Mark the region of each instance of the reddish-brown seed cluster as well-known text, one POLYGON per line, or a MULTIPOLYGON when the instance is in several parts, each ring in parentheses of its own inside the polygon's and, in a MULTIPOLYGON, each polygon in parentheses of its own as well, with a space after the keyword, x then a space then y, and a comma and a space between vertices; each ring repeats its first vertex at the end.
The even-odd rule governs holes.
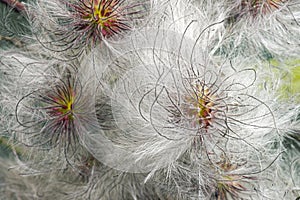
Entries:
POLYGON ((185 105, 190 105, 183 109, 189 117, 195 117, 197 124, 206 129, 210 126, 211 126, 211 121, 213 117, 213 105, 214 107, 213 97, 210 92, 210 90, 201 84, 196 84, 194 88, 193 89, 194 91, 191 96, 189 96, 185 97, 186 103, 185 105))
POLYGON ((201 83, 196 83, 193 87, 189 93, 182 96, 183 103, 180 106, 180 112, 176 109, 170 105, 169 109, 171 113, 170 118, 170 122, 177 124, 182 123, 186 124, 187 122, 189 127, 194 128, 200 127, 206 129, 207 129, 212 125, 212 121, 214 117, 214 106, 215 104, 214 99, 214 95, 211 94, 210 90, 201 83))
POLYGON ((59 128, 59 126, 64 129, 69 129, 71 125, 72 126, 74 118, 74 106, 76 95, 75 89, 71 79, 66 82, 62 82, 64 83, 56 85, 51 91, 48 91, 46 95, 43 99, 45 104, 46 104, 47 112, 51 118, 56 122, 54 122, 59 128))
POLYGON ((81 33, 79 37, 86 40, 92 39, 94 42, 98 40, 102 40, 104 38, 108 38, 118 34, 131 28, 127 19, 127 17, 131 14, 128 10, 128 7, 123 5, 120 0, 82 0, 75 4, 69 4, 70 9, 71 7, 71 12, 74 16, 74 22, 72 25, 73 28, 81 33))

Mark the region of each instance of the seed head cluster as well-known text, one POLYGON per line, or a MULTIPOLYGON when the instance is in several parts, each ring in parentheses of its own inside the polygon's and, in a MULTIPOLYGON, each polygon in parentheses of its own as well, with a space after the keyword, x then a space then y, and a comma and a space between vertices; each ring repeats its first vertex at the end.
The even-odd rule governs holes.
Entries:
MULTIPOLYGON (((37 0, 24 3, 18 15, 28 22, 28 33, 17 34, 18 28, 10 19, 13 9, 7 9, 0 4, 0 29, 20 38, 0 37, 0 162, 1 199, 8 199, 146 199, 213 200, 266 199, 299 199, 300 195, 300 140, 299 70, 300 2, 289 0, 204 0, 200 1, 170 0, 37 0), (14 45, 10 40, 20 40, 22 45, 14 45)), ((8 1, 8 6, 15 6, 8 1)))

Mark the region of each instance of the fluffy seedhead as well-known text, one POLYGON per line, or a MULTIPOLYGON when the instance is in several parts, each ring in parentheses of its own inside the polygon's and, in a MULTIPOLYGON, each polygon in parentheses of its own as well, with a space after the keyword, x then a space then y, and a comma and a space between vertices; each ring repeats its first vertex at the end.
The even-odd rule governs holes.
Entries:
MULTIPOLYGON (((258 83, 256 70, 247 66, 243 63, 220 61, 218 56, 214 60, 207 56, 197 48, 193 48, 194 42, 189 40, 185 43, 182 38, 166 38, 167 33, 163 32, 163 37, 157 36, 156 40, 158 47, 146 48, 147 41, 143 42, 142 46, 126 53, 112 62, 103 74, 101 80, 111 100, 111 105, 113 120, 118 130, 114 136, 110 135, 116 143, 134 151, 134 155, 144 168, 156 169, 173 162, 187 150, 195 152, 199 156, 205 156, 210 158, 212 163, 216 163, 216 157, 222 153, 241 153, 241 157, 247 157, 251 149, 259 157, 268 137, 273 137, 276 122, 272 109, 269 105, 270 100, 258 83), (177 47, 175 40, 180 42, 177 47)), ((137 41, 138 45, 143 39, 137 41)))
POLYGON ((63 76, 51 76, 46 78, 41 86, 21 98, 18 103, 16 109, 16 117, 20 126, 19 135, 21 142, 28 146, 44 149, 49 149, 58 148, 59 152, 63 153, 67 161, 71 157, 82 151, 82 141, 81 136, 86 132, 91 131, 92 127, 96 126, 93 122, 93 100, 89 90, 76 73, 68 70, 63 76))
POLYGON ((71 1, 59 0, 49 3, 41 2, 40 7, 37 7, 37 12, 35 6, 32 7, 32 11, 30 11, 30 16, 33 16, 32 21, 36 26, 38 38, 41 43, 48 48, 54 51, 63 52, 70 49, 76 52, 89 49, 94 47, 98 44, 105 40, 115 41, 122 37, 126 33, 134 28, 141 23, 147 13, 148 5, 148 1, 144 2, 140 2, 135 0, 131 1, 119 0, 85 0, 71 1), (38 30, 43 31, 42 35, 38 30), (44 17, 41 19, 37 16, 44 17))

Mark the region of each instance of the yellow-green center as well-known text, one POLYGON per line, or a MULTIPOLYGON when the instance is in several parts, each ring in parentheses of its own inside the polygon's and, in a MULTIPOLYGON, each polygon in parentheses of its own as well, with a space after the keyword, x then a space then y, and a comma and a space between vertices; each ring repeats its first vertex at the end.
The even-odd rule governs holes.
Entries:
POLYGON ((74 96, 73 94, 69 94, 67 95, 63 95, 62 98, 56 100, 56 101, 58 105, 56 109, 57 114, 63 115, 68 118, 67 119, 71 120, 74 119, 73 112, 74 96))
POLYGON ((111 27, 117 22, 116 8, 115 8, 117 3, 113 0, 111 2, 107 2, 106 0, 102 1, 104 2, 98 3, 98 1, 94 1, 91 3, 92 13, 87 11, 86 10, 87 15, 83 16, 84 19, 94 23, 101 26, 103 29, 111 27))
POLYGON ((185 98, 187 106, 184 109, 188 116, 195 117, 198 124, 199 124, 205 128, 207 128, 211 125, 212 115, 213 117, 212 109, 214 105, 214 103, 212 100, 213 97, 210 92, 209 89, 199 84, 196 84, 193 92, 191 96, 185 98))

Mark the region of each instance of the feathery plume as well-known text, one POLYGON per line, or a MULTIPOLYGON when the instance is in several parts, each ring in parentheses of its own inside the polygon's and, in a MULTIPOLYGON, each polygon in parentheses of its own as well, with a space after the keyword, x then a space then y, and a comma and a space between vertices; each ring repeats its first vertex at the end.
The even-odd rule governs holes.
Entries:
MULTIPOLYGON (((63 155, 67 163, 71 164, 70 158, 76 157, 76 154, 84 152, 84 143, 81 136, 90 133, 88 132, 98 131, 95 113, 93 93, 93 78, 89 77, 88 73, 84 73, 76 67, 80 67, 81 63, 66 63, 48 58, 39 58, 34 55, 30 55, 17 53, 13 54, 9 53, 1 58, 1 62, 10 70, 10 74, 6 74, 7 80, 14 80, 14 87, 9 87, 9 92, 4 91, 7 98, 11 98, 9 105, 7 106, 7 110, 14 110, 15 116, 11 118, 12 122, 8 128, 11 137, 28 147, 30 151, 37 152, 40 150, 45 152, 63 155)), ((90 66, 87 61, 86 64, 85 70, 90 66)), ((9 114, 6 118, 9 119, 9 114)))

